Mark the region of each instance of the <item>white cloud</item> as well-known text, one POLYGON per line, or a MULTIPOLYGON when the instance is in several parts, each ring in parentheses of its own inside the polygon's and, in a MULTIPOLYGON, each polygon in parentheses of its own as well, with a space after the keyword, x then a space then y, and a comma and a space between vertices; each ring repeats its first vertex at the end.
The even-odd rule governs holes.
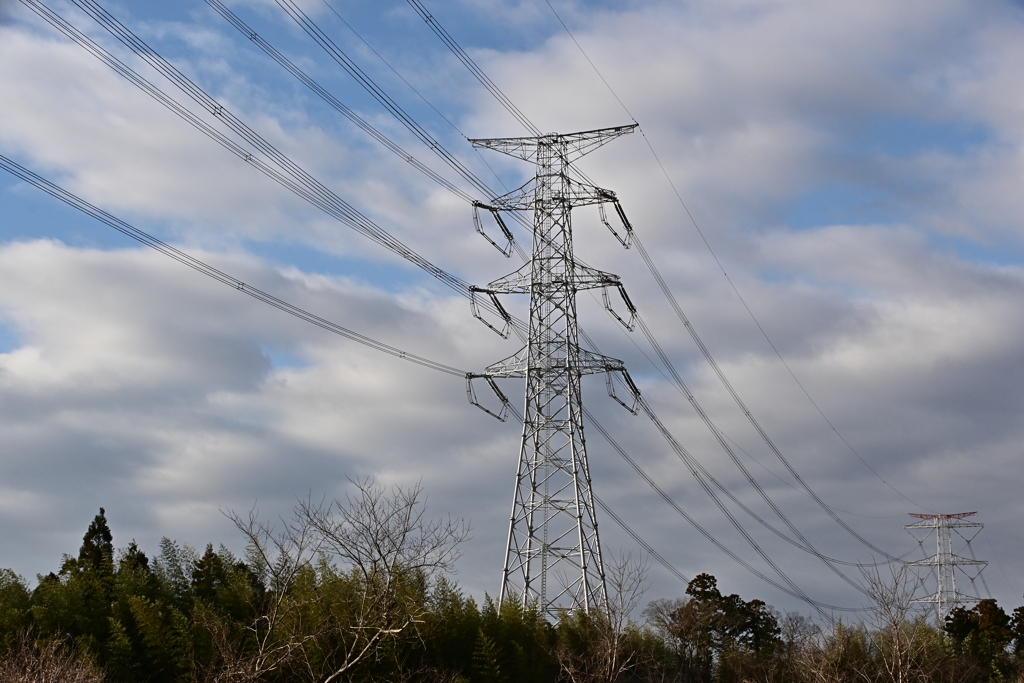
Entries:
MULTIPOLYGON (((1020 159, 1016 59, 1024 33, 1018 10, 1008 4, 738 1, 631 5, 587 14, 582 6, 558 6, 582 45, 638 119, 736 285, 808 391, 866 462, 908 497, 937 512, 977 509, 1005 566, 1021 562, 1018 450, 1021 379, 1020 159), (971 251, 1006 244, 1010 249, 997 267, 971 251)), ((437 376, 327 335, 145 252, 85 250, 45 240, 0 247, 0 320, 17 335, 18 347, 0 356, 0 441, 6 445, 0 546, 23 549, 6 563, 25 573, 48 570, 73 547, 95 507, 106 505, 121 543, 134 535, 150 549, 161 534, 198 543, 231 540, 218 508, 286 510, 298 495, 340 492, 348 475, 423 482, 435 510, 472 518, 475 531, 460 577, 476 593, 496 588, 517 447, 517 427, 495 423, 465 403, 462 379, 437 376)), ((379 283, 396 261, 235 162, 70 46, 6 24, 0 31, 0 146, 105 208, 165 224, 242 279, 387 343, 466 369, 480 368, 516 350, 471 319, 465 302, 419 280, 379 283), (275 268, 246 252, 249 241, 274 249, 288 240, 363 268, 346 279, 311 275, 312 267, 275 268)), ((913 545, 901 528, 914 506, 882 484, 821 419, 760 335, 683 212, 638 134, 595 152, 583 165, 600 185, 614 189, 691 319, 755 415, 814 488, 864 535, 899 554, 913 545)), ((299 98, 266 99, 275 87, 225 57, 235 39, 217 28, 153 23, 144 30, 190 44, 189 72, 214 82, 235 110, 420 253, 478 284, 517 268, 474 235, 468 208, 409 174, 408 165, 346 137, 299 98)), ((795 521, 831 554, 866 559, 871 553, 848 538, 804 495, 764 470, 788 479, 702 360, 634 253, 621 250, 588 211, 575 222, 580 255, 592 266, 619 273, 649 324, 717 424, 758 462, 744 460, 795 521)), ((530 52, 467 44, 494 80, 545 129, 576 130, 625 122, 625 115, 562 30, 538 3, 465 3, 465 11, 523 13, 546 39, 530 52)), ((591 430, 588 438, 597 493, 688 574, 709 571, 727 579, 725 588, 791 608, 800 607, 736 568, 664 507, 591 430)), ((624 358, 665 422, 723 482, 762 513, 764 508, 681 397, 585 295, 579 300, 584 325, 606 354, 624 358)), ((745 556, 757 561, 643 419, 618 413, 595 378, 586 398, 614 434, 691 513, 745 556)), ((826 570, 757 530, 782 565, 823 600, 856 602, 826 570)), ((454 117, 472 135, 519 134, 477 89, 449 93, 447 101, 473 103, 454 117)), ((989 572, 989 584, 1010 608, 1018 589, 989 572)), ((609 520, 601 524, 609 547, 632 544, 609 520)), ((651 598, 683 590, 656 571, 651 598)), ((488 161, 511 176, 529 169, 491 156, 488 161)), ((446 64, 440 46, 423 64, 446 64)))

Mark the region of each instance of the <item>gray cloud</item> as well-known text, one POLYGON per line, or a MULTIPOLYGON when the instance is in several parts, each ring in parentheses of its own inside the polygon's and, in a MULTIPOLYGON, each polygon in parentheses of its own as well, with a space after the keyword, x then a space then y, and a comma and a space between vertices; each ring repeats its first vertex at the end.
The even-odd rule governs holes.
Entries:
MULTIPOLYGON (((638 118, 728 272, 806 388, 864 460, 896 489, 931 511, 978 510, 988 527, 977 552, 1006 566, 1010 580, 990 570, 989 583, 1000 600, 1016 606, 1022 558, 1019 454, 1021 295, 1016 88, 1022 27, 1012 6, 947 3, 770 3, 753 13, 746 3, 657 4, 567 15, 588 53, 638 118), (999 266, 971 251, 992 244, 1012 245, 999 266)), ((0 247, 0 320, 17 334, 18 346, 0 357, 0 440, 7 479, 0 486, 0 545, 20 552, 0 562, 28 574, 53 568, 99 505, 107 506, 120 544, 134 537, 151 549, 162 534, 199 544, 232 538, 218 508, 286 511, 298 495, 343 492, 346 476, 374 475, 386 481, 423 481, 435 511, 470 517, 475 530, 459 577, 475 594, 495 590, 518 438, 515 425, 500 425, 466 405, 461 380, 433 375, 326 335, 148 253, 89 250, 32 240, 0 247)), ((248 244, 294 242, 374 268, 406 272, 388 256, 240 167, 72 49, 24 29, 8 29, 0 46, 1 144, 103 207, 160 224, 242 279, 388 343, 467 369, 482 367, 517 350, 472 320, 465 303, 416 278, 387 287, 273 266, 245 252, 248 244)), ((691 319, 744 399, 809 483, 861 533, 897 553, 916 547, 901 527, 918 508, 889 489, 835 437, 760 335, 679 206, 638 135, 595 153, 583 166, 601 185, 615 189, 691 319)), ((227 82, 232 106, 416 249, 475 282, 484 283, 517 267, 474 236, 468 208, 409 176, 406 166, 341 135, 298 102, 260 103, 260 82, 241 72, 213 77, 231 40, 205 36, 191 58, 198 73, 227 82)), ((865 560, 872 553, 845 536, 785 475, 698 354, 634 253, 620 250, 590 212, 580 211, 575 227, 580 253, 591 264, 620 274, 647 320, 714 421, 751 456, 739 454, 794 520, 828 553, 865 560)), ((545 129, 581 129, 625 122, 624 115, 556 24, 534 52, 476 50, 488 73, 545 129)), ((685 572, 719 574, 726 589, 795 609, 800 606, 744 573, 666 509, 591 430, 592 469, 598 494, 685 572)), ((586 295, 580 313, 603 352, 625 359, 659 414, 702 462, 753 507, 764 509, 685 401, 586 295)), ((587 403, 685 508, 744 556, 758 562, 644 420, 618 412, 597 380, 588 384, 587 403)), ((757 530, 767 549, 814 594, 832 602, 858 602, 826 570, 757 530)), ((469 90, 451 97, 472 103, 458 124, 473 135, 511 135, 493 104, 469 90)), ((682 588, 655 568, 651 597, 679 594, 682 588)), ((608 548, 633 544, 608 521, 601 525, 608 548)), ((510 176, 527 169, 499 159, 488 159, 510 176)), ((514 13, 518 4, 465 3, 514 13)), ((537 22, 552 20, 526 2, 537 22)))

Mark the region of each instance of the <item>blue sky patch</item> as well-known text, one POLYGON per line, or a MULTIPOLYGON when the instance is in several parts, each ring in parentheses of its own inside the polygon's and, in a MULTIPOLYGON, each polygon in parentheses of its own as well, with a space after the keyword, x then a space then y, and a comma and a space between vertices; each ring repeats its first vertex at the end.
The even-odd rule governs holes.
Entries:
POLYGON ((858 185, 834 183, 816 186, 794 199, 785 212, 783 221, 792 229, 808 229, 837 224, 861 224, 899 220, 899 216, 894 214, 894 206, 885 190, 858 185))
POLYGON ((307 367, 308 363, 293 353, 280 349, 266 346, 262 346, 261 351, 269 360, 273 369, 277 370, 284 369, 301 369, 307 367))
POLYGON ((280 267, 295 267, 305 273, 348 278, 365 283, 385 291, 394 292, 404 291, 413 286, 428 283, 432 278, 413 266, 406 266, 384 262, 342 257, 299 243, 264 242, 246 241, 244 246, 246 251, 280 267))
POLYGON ((932 121, 907 117, 876 115, 862 119, 857 130, 851 132, 844 146, 850 151, 860 153, 878 153, 888 156, 904 156, 928 152, 937 152, 960 155, 990 139, 991 134, 987 127, 977 123, 942 121, 932 121))
POLYGON ((931 235, 931 243, 936 251, 951 253, 955 254, 960 260, 981 264, 996 266, 1017 266, 1024 265, 1024 251, 1019 244, 1007 243, 993 243, 983 244, 960 237, 954 237, 939 235, 931 235))
POLYGON ((8 353, 21 347, 20 341, 13 327, 0 320, 0 353, 8 353))
MULTIPOLYGON (((105 225, 33 187, 22 183, 3 173, 0 177, 0 214, 5 218, 0 223, 0 243, 41 239, 54 239, 72 247, 110 250, 135 246, 136 242, 105 225)), ((50 178, 59 184, 61 180, 50 178)))

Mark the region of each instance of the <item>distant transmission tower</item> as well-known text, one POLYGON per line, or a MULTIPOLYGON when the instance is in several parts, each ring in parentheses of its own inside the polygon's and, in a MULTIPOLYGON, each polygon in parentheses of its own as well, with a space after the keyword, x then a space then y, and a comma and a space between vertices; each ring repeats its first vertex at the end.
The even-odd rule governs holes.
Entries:
MULTIPOLYGON (((504 230, 498 211, 533 211, 533 257, 520 269, 472 293, 489 297, 493 306, 504 318, 505 336, 513 323, 494 295, 504 293, 530 294, 528 344, 514 355, 469 378, 470 399, 477 405, 472 386, 472 377, 484 377, 503 402, 502 417, 509 405, 493 378, 526 378, 526 389, 523 433, 499 600, 515 597, 537 604, 546 614, 553 615, 561 608, 588 610, 607 606, 605 580, 583 431, 581 389, 582 374, 619 372, 632 387, 622 362, 579 347, 576 300, 577 291, 598 288, 617 288, 631 314, 635 312, 617 276, 582 265, 574 259, 570 211, 576 206, 599 205, 602 219, 624 246, 628 248, 631 229, 613 192, 574 180, 568 176, 572 162, 614 138, 634 131, 634 125, 561 135, 551 134, 536 137, 471 140, 473 146, 495 150, 536 164, 534 180, 480 208, 490 210, 504 230), (607 222, 604 205, 612 203, 624 225, 624 239, 607 222)), ((611 310, 606 290, 605 305, 611 310)))
MULTIPOLYGON (((977 512, 966 512, 953 514, 937 514, 933 515, 913 513, 909 515, 922 520, 904 527, 913 535, 914 530, 934 530, 936 535, 936 555, 910 563, 911 566, 934 567, 937 575, 938 586, 936 592, 926 597, 915 600, 914 602, 937 605, 939 619, 944 619, 954 607, 977 602, 981 599, 962 593, 957 589, 956 577, 958 568, 968 566, 979 567, 978 572, 972 577, 965 572, 972 584, 987 562, 961 557, 953 553, 953 532, 957 533, 969 545, 984 525, 978 522, 964 521, 977 512), (969 536, 964 536, 960 529, 975 529, 969 536)), ((917 539, 922 545, 926 537, 917 539)))

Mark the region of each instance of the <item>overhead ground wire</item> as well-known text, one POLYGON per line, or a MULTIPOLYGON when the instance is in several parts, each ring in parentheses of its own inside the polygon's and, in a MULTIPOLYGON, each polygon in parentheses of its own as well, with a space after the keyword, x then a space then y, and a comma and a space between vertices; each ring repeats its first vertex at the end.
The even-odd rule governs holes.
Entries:
MULTIPOLYGON (((647 326, 641 319, 638 323, 659 356, 672 373, 681 389, 701 417, 748 481, 794 534, 803 541, 804 545, 795 542, 769 525, 768 528, 799 547, 818 556, 839 576, 849 584, 859 590, 863 590, 861 586, 849 578, 830 563, 829 559, 815 550, 808 539, 796 528, 766 493, 732 451, 731 447, 725 441, 719 430, 711 423, 710 419, 696 401, 692 394, 685 386, 669 360, 663 352, 647 326)), ((478 79, 485 88, 514 116, 529 130, 535 134, 540 134, 538 130, 493 83, 444 29, 430 14, 419 0, 407 0, 426 22, 434 32, 478 79)), ((713 364, 723 381, 728 382, 709 353, 704 353, 707 360, 713 364)), ((687 321, 688 328, 694 336, 699 347, 706 352, 706 348, 687 321)), ((575 38, 553 8, 548 1, 549 6, 575 43, 575 38)), ((770 446, 774 448, 774 444, 755 421, 755 425, 763 439, 767 439, 770 446)), ((635 123, 635 118, 622 101, 615 95, 620 104, 635 123)), ((740 407, 752 421, 753 417, 741 402, 740 407)), ((584 51, 584 55, 596 71, 596 67, 584 51)), ((868 544, 872 549, 885 553, 872 545, 868 544)), ((862 537, 856 536, 860 541, 867 543, 862 537)), ((738 399, 738 395, 732 390, 733 397, 738 399)), ((844 525, 847 530, 854 533, 849 527, 844 525)), ((820 498, 812 495, 821 504, 820 498)), ((859 563, 846 563, 853 566, 859 563)), ((646 249, 642 254, 646 256, 646 249)), ((582 47, 577 43, 583 53, 582 47)), ((783 456, 778 452, 779 458, 783 456)), ((727 385, 731 390, 731 385, 727 385)))
MULTIPOLYGON (((801 391, 832 431, 863 465, 885 485, 898 495, 917 507, 925 508, 894 487, 871 466, 838 430, 804 386, 769 336, 729 275, 695 219, 643 128, 639 125, 638 129, 646 145, 653 156, 681 206, 720 270, 751 319, 801 391)), ((549 0, 544 0, 554 15, 601 81, 626 113, 636 123, 636 119, 586 52, 557 12, 549 0)), ((662 279, 652 261, 647 263, 656 279, 662 279)), ((638 252, 643 249, 638 237, 634 234, 634 243, 638 245, 638 252)))
POLYGON ((206 0, 207 4, 262 51, 316 94, 330 106, 379 143, 449 191, 469 203, 475 201, 473 197, 441 176, 407 152, 333 95, 285 56, 219 0, 206 0))
MULTIPOLYGON (((202 105, 212 114, 221 120, 244 139, 273 160, 287 172, 293 178, 288 178, 275 171, 277 177, 268 173, 273 179, 282 178, 287 182, 281 183, 293 191, 297 191, 293 188, 298 187, 303 191, 298 193, 309 201, 311 197, 321 202, 330 207, 336 212, 346 217, 350 222, 361 223, 361 219, 369 220, 357 212, 349 213, 346 209, 347 205, 329 191, 323 192, 327 189, 316 183, 307 174, 285 157, 267 143, 260 138, 256 137, 251 137, 247 134, 252 133, 246 128, 238 126, 239 122, 230 114, 214 103, 213 108, 209 108, 208 104, 204 104, 202 100, 205 95, 201 90, 195 91, 190 91, 188 87, 191 82, 183 86, 180 82, 176 81, 174 77, 161 69, 162 68, 148 59, 145 54, 140 54, 139 50, 152 56, 154 54, 145 44, 140 41, 136 44, 132 34, 128 33, 124 33, 120 31, 119 24, 114 24, 112 29, 111 24, 107 23, 107 19, 104 17, 105 12, 100 9, 97 13, 98 5, 87 0, 72 0, 84 10, 88 12, 116 36, 143 58, 169 78, 190 95, 191 97, 202 105), (90 12, 89 8, 93 8, 93 12, 90 12), (125 42, 126 38, 129 42, 125 42)), ((251 158, 251 154, 242 150, 245 160, 249 163, 255 165, 251 158)), ((31 4, 35 0, 22 0, 27 4, 31 4)), ((284 4, 287 0, 279 0, 279 4, 284 4)), ((378 235, 379 239, 383 240, 384 236, 378 235)), ((160 58, 156 61, 159 63, 163 58, 160 58)), ((413 255, 416 252, 409 250, 413 255)), ((404 257, 409 258, 409 256, 403 254, 404 257)), ((462 372, 456 370, 457 374, 462 372)), ((389 247, 394 251, 394 247, 389 247)), ((391 235, 383 234, 389 237, 391 235)), ((439 274, 434 273, 436 277, 439 274)), ((263 166, 267 168, 265 163, 263 166)), ((460 283, 464 285, 468 283, 460 283)), ((319 206, 321 204, 314 204, 319 206)), ((446 273, 444 275, 450 275, 446 273)), ((365 224, 363 227, 366 228, 365 224)), ((236 148, 241 149, 236 146, 236 148)), ((267 171, 262 172, 267 173, 267 171)), ((439 272, 444 273, 444 271, 439 272)))
MULTIPOLYGON (((261 50, 333 108, 344 116, 379 143, 443 187, 471 205, 476 203, 475 198, 452 183, 407 152, 399 145, 352 110, 279 51, 268 41, 254 30, 219 0, 206 0, 207 4, 261 50)), ((472 184, 476 190, 483 193, 488 200, 492 200, 497 196, 488 185, 463 165, 452 165, 454 156, 437 143, 429 146, 433 152, 461 176, 472 184)), ((512 249, 525 257, 522 247, 512 237, 511 242, 512 249)), ((520 223, 526 224, 520 217, 516 216, 520 223)), ((399 118, 404 124, 406 119, 399 118)))
MULTIPOLYGON (((463 296, 471 297, 470 284, 438 267, 392 236, 303 170, 224 108, 95 3, 84 0, 72 0, 106 28, 130 49, 156 69, 211 114, 281 169, 277 171, 261 157, 222 134, 111 54, 39 0, 20 0, 28 7, 55 28, 148 95, 240 159, 337 220, 421 268, 463 296)), ((498 315, 497 309, 486 298, 478 304, 498 315)), ((512 329, 522 336, 523 323, 513 320, 512 329)))

